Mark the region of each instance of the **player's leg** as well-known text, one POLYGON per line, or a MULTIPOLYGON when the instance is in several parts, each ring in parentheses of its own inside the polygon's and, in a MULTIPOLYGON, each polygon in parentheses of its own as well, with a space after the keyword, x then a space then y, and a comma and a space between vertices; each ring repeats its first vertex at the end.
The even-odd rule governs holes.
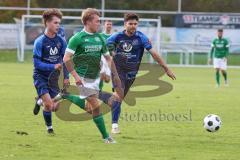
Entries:
POLYGON ((100 105, 97 98, 97 95, 94 95, 87 97, 87 100, 90 105, 88 105, 92 107, 91 110, 93 118, 93 120, 96 125, 102 136, 102 139, 103 137, 105 143, 115 143, 115 142, 109 135, 106 129, 104 120, 102 114, 100 112, 100 105))
POLYGON ((113 103, 112 108, 112 128, 111 133, 116 134, 120 133, 119 124, 119 120, 121 112, 121 107, 123 98, 126 96, 135 79, 136 78, 130 79, 125 79, 121 78, 122 87, 124 91, 124 94, 122 99, 119 100, 121 101, 115 101, 115 103, 113 103))
POLYGON ((226 69, 227 71, 227 60, 226 59, 222 59, 221 62, 221 72, 224 78, 225 86, 228 86, 227 73, 226 69))
POLYGON ((216 73, 215 74, 216 83, 216 87, 219 87, 220 85, 220 68, 215 68, 216 73))
POLYGON ((53 132, 52 121, 52 113, 51 111, 54 106, 54 103, 51 98, 49 94, 50 93, 45 93, 45 94, 41 96, 41 97, 43 104, 44 108, 43 106, 43 115, 45 123, 45 124, 47 128, 48 133, 50 133, 51 134, 55 132, 53 132))
POLYGON ((58 93, 59 92, 58 81, 59 74, 54 77, 56 79, 53 79, 53 77, 49 78, 43 77, 40 75, 34 75, 34 84, 38 94, 38 98, 37 96, 35 106, 33 110, 33 114, 36 115, 39 113, 41 106, 43 106, 43 101, 41 97, 43 95, 47 93, 49 94, 51 98, 54 103, 53 104, 53 108, 51 108, 52 111, 56 111, 57 110, 59 106, 59 102, 55 102, 54 98, 58 93))
POLYGON ((68 93, 69 94, 63 94, 62 98, 65 99, 66 99, 73 103, 82 109, 85 109, 85 99, 80 98, 79 95, 76 95, 68 93))
POLYGON ((227 74, 226 70, 221 70, 222 74, 224 78, 225 86, 227 86, 228 85, 227 74))
POLYGON ((220 59, 218 58, 214 58, 213 62, 215 70, 215 75, 216 83, 216 87, 219 87, 220 85, 220 59))

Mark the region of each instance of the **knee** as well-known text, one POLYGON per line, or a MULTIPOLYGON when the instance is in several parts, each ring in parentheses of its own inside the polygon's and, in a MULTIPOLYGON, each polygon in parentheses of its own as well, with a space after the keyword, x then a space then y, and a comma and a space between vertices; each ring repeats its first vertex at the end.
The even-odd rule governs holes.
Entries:
POLYGON ((44 110, 47 111, 52 111, 53 106, 53 102, 52 101, 48 101, 44 103, 44 110))

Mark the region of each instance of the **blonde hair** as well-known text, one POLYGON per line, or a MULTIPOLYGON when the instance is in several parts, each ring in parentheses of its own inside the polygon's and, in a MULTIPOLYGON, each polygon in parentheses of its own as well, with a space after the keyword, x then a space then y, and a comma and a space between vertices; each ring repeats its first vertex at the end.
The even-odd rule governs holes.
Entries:
POLYGON ((88 8, 86 9, 82 12, 81 18, 82 20, 82 22, 85 26, 86 24, 86 22, 90 20, 92 20, 94 15, 100 16, 100 13, 97 9, 93 8, 88 8))
POLYGON ((54 16, 59 17, 57 18, 62 19, 62 15, 63 15, 61 11, 59 9, 51 8, 53 9, 48 9, 43 12, 42 16, 44 25, 46 26, 46 22, 49 21, 51 21, 54 16))

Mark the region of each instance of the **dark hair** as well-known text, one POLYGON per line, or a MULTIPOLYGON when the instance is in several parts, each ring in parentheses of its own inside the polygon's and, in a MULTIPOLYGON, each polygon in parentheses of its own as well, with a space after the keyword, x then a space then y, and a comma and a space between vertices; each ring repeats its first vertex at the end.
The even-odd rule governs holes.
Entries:
POLYGON ((112 20, 105 20, 104 23, 108 22, 112 22, 112 20))
POLYGON ((223 32, 223 29, 218 29, 218 32, 223 32))
POLYGON ((42 16, 44 25, 46 26, 46 22, 49 21, 51 21, 54 16, 59 17, 57 18, 62 19, 62 13, 59 9, 51 8, 53 9, 48 9, 43 12, 42 16))
POLYGON ((129 20, 135 20, 139 21, 139 16, 137 14, 133 13, 128 13, 124 14, 124 22, 128 21, 129 20))
POLYGON ((82 23, 85 25, 87 21, 92 20, 94 15, 100 16, 100 14, 98 10, 94 8, 89 8, 85 9, 82 13, 81 17, 82 19, 82 23))

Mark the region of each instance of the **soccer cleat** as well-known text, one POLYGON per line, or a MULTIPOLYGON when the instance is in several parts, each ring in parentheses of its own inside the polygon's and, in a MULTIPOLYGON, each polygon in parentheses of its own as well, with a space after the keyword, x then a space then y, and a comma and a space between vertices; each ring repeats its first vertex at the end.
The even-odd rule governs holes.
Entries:
POLYGON ((40 109, 41 106, 37 103, 37 100, 36 102, 33 110, 33 114, 36 115, 39 113, 40 109))
POLYGON ((227 87, 229 86, 228 82, 226 81, 225 80, 224 86, 227 87))
POLYGON ((114 134, 119 134, 120 132, 120 131, 119 127, 114 127, 116 128, 112 128, 111 133, 114 134))
POLYGON ((220 86, 221 85, 217 84, 216 83, 215 88, 220 88, 220 86))
POLYGON ((108 144, 112 143, 113 144, 117 143, 116 142, 113 138, 109 136, 109 137, 104 139, 104 143, 108 144))
POLYGON ((47 130, 48 134, 51 135, 55 135, 54 130, 51 128, 47 130))

